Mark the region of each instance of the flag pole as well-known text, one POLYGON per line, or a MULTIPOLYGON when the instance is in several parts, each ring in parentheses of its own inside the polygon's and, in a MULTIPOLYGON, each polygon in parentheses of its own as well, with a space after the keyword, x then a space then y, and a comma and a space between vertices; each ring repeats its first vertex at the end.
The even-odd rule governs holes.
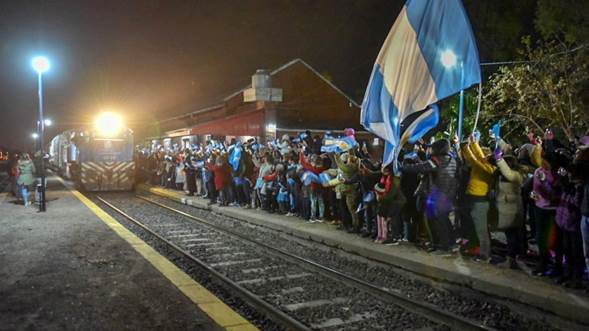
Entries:
POLYGON ((464 96, 464 64, 462 61, 460 65, 461 69, 461 78, 459 106, 458 123, 458 136, 459 144, 462 140, 462 126, 463 118, 464 96))

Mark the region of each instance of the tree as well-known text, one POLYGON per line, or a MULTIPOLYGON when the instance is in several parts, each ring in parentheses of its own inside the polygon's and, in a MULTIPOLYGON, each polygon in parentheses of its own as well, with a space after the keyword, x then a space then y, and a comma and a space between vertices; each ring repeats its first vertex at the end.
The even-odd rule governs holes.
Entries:
POLYGON ((539 0, 537 5, 535 25, 537 30, 547 39, 555 39, 571 45, 580 44, 589 42, 589 25, 586 23, 589 22, 589 2, 585 0, 539 0))
POLYGON ((489 119, 503 118, 505 122, 518 126, 531 126, 540 131, 546 128, 560 128, 563 134, 571 141, 576 135, 584 134, 589 126, 589 118, 582 97, 584 85, 588 80, 587 65, 584 48, 571 49, 567 44, 556 40, 540 41, 534 46, 529 36, 523 39, 524 48, 523 57, 525 63, 512 66, 503 66, 491 77, 484 96, 485 106, 485 117, 489 119))

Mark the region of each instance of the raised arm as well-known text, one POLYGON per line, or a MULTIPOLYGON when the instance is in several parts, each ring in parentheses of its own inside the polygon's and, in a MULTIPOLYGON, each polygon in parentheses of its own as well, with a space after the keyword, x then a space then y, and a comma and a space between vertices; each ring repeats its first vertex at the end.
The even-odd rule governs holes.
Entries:
POLYGON ((498 160, 497 161, 497 166, 502 175, 510 182, 520 184, 520 186, 523 182, 523 176, 520 172, 512 170, 504 159, 500 159, 498 160))
POLYGON ((477 168, 489 174, 494 174, 495 169, 484 157, 479 145, 475 143, 472 143, 468 145, 463 149, 464 156, 471 168, 477 168), (482 158, 476 157, 479 153, 483 156, 482 158))

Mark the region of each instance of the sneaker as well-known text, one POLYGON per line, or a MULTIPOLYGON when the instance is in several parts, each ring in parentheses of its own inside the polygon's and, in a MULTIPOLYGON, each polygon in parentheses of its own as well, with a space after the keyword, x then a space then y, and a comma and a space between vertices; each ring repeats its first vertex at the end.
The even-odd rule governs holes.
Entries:
POLYGON ((382 244, 383 242, 383 240, 381 239, 378 239, 374 240, 374 243, 378 244, 382 244))
POLYGON ((306 221, 306 222, 312 224, 316 223, 317 222, 313 219, 309 219, 307 220, 306 221))
POLYGON ((558 268, 552 268, 544 272, 544 276, 552 278, 560 277, 562 274, 562 270, 558 268))
POLYGON ((540 277, 544 276, 544 275, 546 271, 544 268, 539 268, 535 269, 532 273, 533 276, 537 276, 540 277))
POLYGON ((478 256, 473 259, 474 262, 481 263, 489 264, 491 263, 491 259, 490 257, 486 257, 478 256))
POLYGON ((395 239, 387 239, 381 243, 388 246, 394 246, 399 245, 399 241, 395 239))
POLYGON ((324 222, 322 218, 319 218, 315 220, 317 223, 324 223, 324 222))
POLYGON ((284 215, 288 217, 290 217, 294 215, 290 212, 289 212, 284 215))

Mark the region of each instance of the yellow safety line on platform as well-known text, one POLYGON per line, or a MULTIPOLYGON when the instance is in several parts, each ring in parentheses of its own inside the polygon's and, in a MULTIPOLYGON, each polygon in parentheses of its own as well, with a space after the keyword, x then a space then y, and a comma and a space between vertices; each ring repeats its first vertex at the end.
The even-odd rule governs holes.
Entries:
POLYGON ((220 326, 231 331, 243 330, 247 331, 259 329, 229 307, 205 288, 164 257, 122 225, 98 206, 76 190, 71 190, 72 193, 109 227, 122 238, 127 241, 130 245, 178 288, 183 293, 213 320, 220 326))

